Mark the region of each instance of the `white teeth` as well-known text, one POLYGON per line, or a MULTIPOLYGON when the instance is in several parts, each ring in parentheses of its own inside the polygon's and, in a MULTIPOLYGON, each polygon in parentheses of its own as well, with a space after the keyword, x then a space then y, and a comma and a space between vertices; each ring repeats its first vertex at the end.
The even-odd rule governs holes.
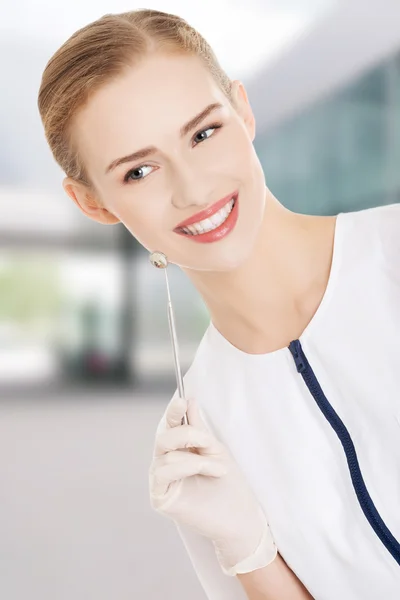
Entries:
POLYGON ((184 232, 190 235, 197 235, 215 229, 224 223, 231 211, 234 203, 234 198, 232 198, 225 206, 216 213, 209 218, 203 220, 199 222, 182 228, 184 232))
POLYGON ((209 218, 209 222, 210 220, 213 225, 218 225, 220 221, 220 216, 219 212, 215 214, 210 217, 209 218))
POLYGON ((211 220, 211 216, 210 218, 204 219, 202 222, 201 221, 203 230, 212 229, 213 229, 216 223, 211 220))

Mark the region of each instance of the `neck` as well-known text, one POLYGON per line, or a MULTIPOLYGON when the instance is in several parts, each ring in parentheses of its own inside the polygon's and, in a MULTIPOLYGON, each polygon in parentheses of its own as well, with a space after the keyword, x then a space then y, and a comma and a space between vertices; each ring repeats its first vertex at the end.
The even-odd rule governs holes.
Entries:
MULTIPOLYGON (((290 323, 308 322, 324 292, 329 276, 332 256, 334 231, 336 218, 305 215, 294 213, 283 207, 267 188, 266 206, 258 236, 250 254, 240 266, 228 272, 208 272, 183 269, 201 295, 208 309, 213 323, 222 334, 235 345, 254 351, 276 345, 284 327, 290 328, 290 323)), ((301 331, 286 332, 293 340, 301 331)))

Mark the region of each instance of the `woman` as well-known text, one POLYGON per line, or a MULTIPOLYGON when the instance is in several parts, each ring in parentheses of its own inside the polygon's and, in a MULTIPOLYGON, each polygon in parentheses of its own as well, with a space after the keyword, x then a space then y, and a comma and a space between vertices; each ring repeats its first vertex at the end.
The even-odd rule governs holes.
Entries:
POLYGON ((215 600, 263 599, 374 600, 379 596, 392 600, 400 595, 400 268, 400 204, 326 217, 297 214, 284 208, 268 188, 254 147, 255 121, 242 83, 228 79, 204 38, 179 17, 148 9, 106 16, 76 32, 51 58, 44 72, 39 95, 39 109, 52 154, 66 175, 62 187, 88 218, 107 224, 122 222, 147 251, 161 250, 188 275, 208 307, 211 319, 184 382, 189 407, 174 393, 157 429, 153 460, 150 467, 150 495, 152 507, 175 521, 208 598, 215 600), (181 417, 188 408, 189 425, 181 425, 181 417))

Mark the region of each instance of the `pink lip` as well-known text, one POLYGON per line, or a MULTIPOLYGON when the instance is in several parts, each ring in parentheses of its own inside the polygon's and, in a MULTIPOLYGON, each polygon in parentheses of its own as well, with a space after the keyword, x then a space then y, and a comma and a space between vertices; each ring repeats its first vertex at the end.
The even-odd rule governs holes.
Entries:
POLYGON ((175 227, 174 231, 205 219, 208 218, 219 211, 223 207, 233 198, 237 199, 238 191, 236 191, 218 201, 210 207, 193 215, 180 223, 175 227))
POLYGON ((218 227, 207 232, 199 233, 196 235, 190 235, 179 229, 176 233, 183 236, 188 240, 198 243, 210 243, 220 241, 232 232, 236 225, 238 219, 239 209, 238 205, 239 203, 238 193, 234 198, 235 199, 232 210, 230 212, 226 220, 218 227))

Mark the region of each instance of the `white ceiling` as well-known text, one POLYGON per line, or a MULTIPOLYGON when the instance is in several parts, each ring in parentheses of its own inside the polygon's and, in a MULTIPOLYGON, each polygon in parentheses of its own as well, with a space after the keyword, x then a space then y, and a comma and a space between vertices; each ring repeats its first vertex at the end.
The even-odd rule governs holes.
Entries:
MULTIPOLYGON (((180 15, 197 28, 212 45, 222 65, 232 77, 244 77, 252 73, 280 50, 314 20, 320 16, 334 4, 335 0, 203 0, 199 2, 190 2, 186 0, 151 0, 151 8, 173 13, 180 15)), ((8 2, 2 13, 0 24, 0 33, 31 38, 35 38, 42 43, 47 41, 55 49, 76 30, 106 13, 117 13, 143 7, 142 1, 128 0, 37 0, 20 0, 16 2, 8 2)))

